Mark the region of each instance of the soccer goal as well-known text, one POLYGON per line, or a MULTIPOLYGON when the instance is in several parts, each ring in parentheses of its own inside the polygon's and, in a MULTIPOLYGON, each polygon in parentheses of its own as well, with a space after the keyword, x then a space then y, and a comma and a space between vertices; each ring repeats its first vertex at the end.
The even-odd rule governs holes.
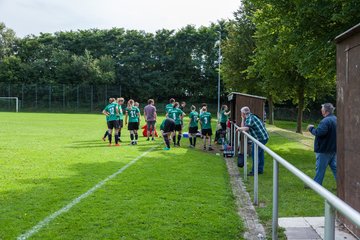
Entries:
POLYGON ((16 112, 20 111, 19 110, 19 101, 18 97, 0 97, 0 100, 7 100, 11 101, 15 100, 16 108, 16 112))

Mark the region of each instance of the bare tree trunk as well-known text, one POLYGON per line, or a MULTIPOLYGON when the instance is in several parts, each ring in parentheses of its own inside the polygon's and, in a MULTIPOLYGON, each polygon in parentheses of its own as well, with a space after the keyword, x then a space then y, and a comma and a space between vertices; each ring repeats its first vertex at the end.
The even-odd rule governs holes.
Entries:
POLYGON ((270 95, 268 99, 269 109, 269 114, 268 118, 269 120, 269 124, 274 124, 274 108, 273 97, 271 96, 270 95))
POLYGON ((297 127, 296 132, 298 133, 302 133, 302 127, 303 115, 303 111, 305 107, 304 105, 305 105, 304 89, 303 84, 300 84, 299 88, 298 89, 298 105, 297 122, 297 127))

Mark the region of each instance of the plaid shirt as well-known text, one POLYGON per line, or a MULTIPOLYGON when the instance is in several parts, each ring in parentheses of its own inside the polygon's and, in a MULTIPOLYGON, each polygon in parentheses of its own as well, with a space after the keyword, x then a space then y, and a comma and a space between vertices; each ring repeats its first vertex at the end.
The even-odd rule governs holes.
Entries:
POLYGON ((257 116, 251 113, 246 117, 245 122, 245 126, 248 127, 249 127, 249 134, 258 140, 265 140, 269 139, 269 136, 264 124, 257 116))

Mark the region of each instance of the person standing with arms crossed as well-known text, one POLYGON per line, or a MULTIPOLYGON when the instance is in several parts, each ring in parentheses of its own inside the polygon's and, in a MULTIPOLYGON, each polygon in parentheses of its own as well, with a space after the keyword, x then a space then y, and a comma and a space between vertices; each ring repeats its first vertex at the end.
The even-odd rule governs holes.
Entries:
POLYGON ((322 105, 321 111, 323 118, 316 129, 313 125, 309 125, 307 128, 310 133, 315 136, 314 146, 314 150, 316 157, 316 174, 313 180, 322 185, 325 174, 327 166, 330 166, 334 176, 336 182, 337 179, 336 142, 336 134, 337 118, 333 113, 335 109, 331 103, 326 103, 322 105))
POLYGON ((150 133, 151 132, 152 137, 152 141, 154 141, 155 133, 155 127, 157 115, 156 111, 156 107, 154 105, 154 101, 153 99, 149 99, 148 101, 148 105, 144 107, 144 117, 147 124, 147 141, 149 141, 150 133))

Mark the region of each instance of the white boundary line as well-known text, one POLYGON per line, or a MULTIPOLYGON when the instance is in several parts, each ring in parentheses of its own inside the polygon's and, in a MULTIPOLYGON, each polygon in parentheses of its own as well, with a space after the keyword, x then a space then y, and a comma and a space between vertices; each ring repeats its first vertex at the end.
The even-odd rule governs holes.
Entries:
POLYGON ((103 186, 104 185, 110 180, 114 178, 118 175, 120 174, 143 157, 155 149, 158 145, 151 148, 139 156, 134 159, 117 171, 103 180, 98 183, 93 187, 78 197, 74 199, 68 204, 62 208, 47 217, 34 226, 29 230, 23 234, 17 237, 17 240, 23 240, 27 239, 39 231, 53 220, 59 216, 60 215, 67 212, 73 207, 81 201, 103 186))

